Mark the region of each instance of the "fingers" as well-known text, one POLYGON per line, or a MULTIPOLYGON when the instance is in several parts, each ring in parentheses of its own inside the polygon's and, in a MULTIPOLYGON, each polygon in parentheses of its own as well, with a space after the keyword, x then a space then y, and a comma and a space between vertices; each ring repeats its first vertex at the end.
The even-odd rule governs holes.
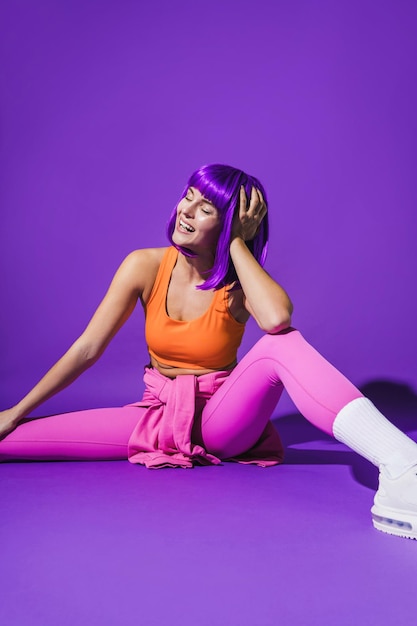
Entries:
POLYGON ((244 187, 241 185, 240 192, 239 214, 238 219, 239 223, 239 227, 236 225, 239 229, 242 237, 246 241, 253 239, 257 234, 260 225, 267 212, 267 207, 261 191, 254 186, 252 187, 249 201, 244 187))
POLYGON ((247 212, 251 217, 257 217, 261 219, 264 217, 267 211, 267 207, 261 191, 253 186, 251 192, 250 202, 248 207, 247 212))
POLYGON ((261 202, 261 208, 260 215, 261 219, 263 219, 267 212, 267 206, 262 194, 262 192, 258 189, 257 188, 257 192, 261 202))
POLYGON ((239 214, 240 218, 241 218, 246 215, 248 209, 247 204, 247 199, 245 190, 243 186, 243 184, 240 188, 240 197, 239 214))
POLYGON ((246 193, 244 186, 242 185, 240 188, 240 208, 244 207, 248 211, 253 211, 254 208, 258 208, 262 205, 266 206, 263 196, 260 190, 253 186, 251 189, 251 194, 249 203, 249 207, 248 204, 246 193))

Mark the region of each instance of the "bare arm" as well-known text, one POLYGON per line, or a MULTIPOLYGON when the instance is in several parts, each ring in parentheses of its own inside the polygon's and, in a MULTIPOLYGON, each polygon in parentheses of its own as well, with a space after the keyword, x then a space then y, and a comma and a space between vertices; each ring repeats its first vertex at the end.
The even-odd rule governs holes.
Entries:
POLYGON ((10 409, 0 414, 0 436, 11 430, 18 424, 20 420, 45 401, 69 385, 87 369, 98 360, 111 340, 129 317, 134 309, 138 300, 144 298, 151 289, 159 264, 161 255, 160 248, 134 251, 125 259, 117 271, 106 294, 85 330, 69 349, 45 375, 33 389, 16 405, 10 409))
POLYGON ((259 225, 266 213, 266 205, 259 190, 252 188, 251 199, 248 207, 244 190, 242 187, 241 192, 239 213, 235 219, 230 248, 230 254, 245 296, 245 306, 247 310, 254 318, 262 330, 271 333, 276 333, 290 326, 293 307, 290 298, 286 292, 261 266, 256 260, 245 243, 253 238, 259 225))

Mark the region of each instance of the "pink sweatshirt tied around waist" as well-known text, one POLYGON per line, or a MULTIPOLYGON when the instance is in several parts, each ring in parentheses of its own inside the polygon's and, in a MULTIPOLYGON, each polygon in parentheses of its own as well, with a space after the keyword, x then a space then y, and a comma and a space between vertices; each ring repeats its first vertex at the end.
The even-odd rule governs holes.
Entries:
MULTIPOLYGON (((155 369, 146 368, 144 376, 145 390, 141 401, 129 405, 146 409, 142 414, 128 442, 128 460, 132 463, 140 463, 149 468, 177 467, 190 468, 197 463, 203 465, 217 465, 221 463, 221 459, 207 452, 203 446, 193 442, 191 437, 195 416, 200 415, 205 404, 226 379, 231 371, 221 371, 199 376, 189 375, 182 375, 172 379, 165 377, 155 369)), ((227 460, 259 465, 264 467, 281 463, 283 459, 283 450, 280 438, 272 423, 268 423, 256 445, 240 456, 227 460)))

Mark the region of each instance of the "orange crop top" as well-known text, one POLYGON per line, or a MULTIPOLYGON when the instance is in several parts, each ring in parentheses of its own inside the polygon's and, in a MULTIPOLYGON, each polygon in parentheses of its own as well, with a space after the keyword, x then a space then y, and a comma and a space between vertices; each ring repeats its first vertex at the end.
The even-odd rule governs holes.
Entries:
POLYGON ((225 369, 235 362, 238 348, 242 340, 245 324, 238 322, 229 312, 227 286, 215 291, 211 304, 205 313, 199 317, 190 321, 181 321, 170 318, 167 312, 166 299, 172 272, 177 260, 178 252, 175 247, 169 247, 163 256, 150 297, 145 308, 146 319, 145 324, 145 336, 149 352, 159 363, 174 367, 196 369, 225 369))

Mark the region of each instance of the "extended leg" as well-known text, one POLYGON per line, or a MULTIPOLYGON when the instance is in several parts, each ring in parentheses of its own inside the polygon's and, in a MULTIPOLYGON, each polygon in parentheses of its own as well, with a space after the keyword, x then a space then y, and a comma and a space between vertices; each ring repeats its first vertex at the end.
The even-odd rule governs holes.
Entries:
POLYGON ((130 436, 140 416, 141 409, 137 407, 119 407, 94 409, 56 415, 48 417, 30 420, 25 420, 12 432, 0 441, 0 461, 17 460, 115 460, 127 458, 127 444, 130 436))

